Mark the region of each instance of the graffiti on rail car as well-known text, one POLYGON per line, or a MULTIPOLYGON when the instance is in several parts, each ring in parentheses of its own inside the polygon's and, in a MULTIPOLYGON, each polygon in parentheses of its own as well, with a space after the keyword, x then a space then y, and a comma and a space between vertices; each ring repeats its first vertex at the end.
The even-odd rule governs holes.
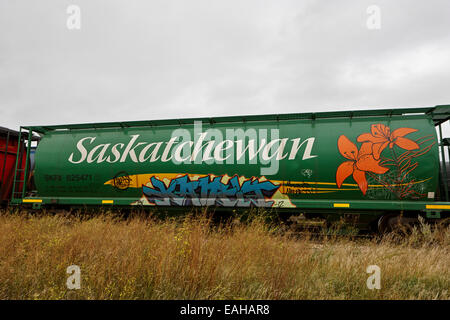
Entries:
POLYGON ((272 207, 274 203, 272 197, 279 187, 268 180, 262 181, 258 179, 247 179, 241 183, 238 176, 231 177, 227 182, 223 182, 221 176, 211 178, 209 175, 193 180, 187 174, 170 180, 168 186, 161 180, 154 176, 150 178, 151 186, 143 186, 143 193, 149 202, 156 205, 189 206, 209 206, 238 207, 248 207, 252 206, 261 207, 272 207))

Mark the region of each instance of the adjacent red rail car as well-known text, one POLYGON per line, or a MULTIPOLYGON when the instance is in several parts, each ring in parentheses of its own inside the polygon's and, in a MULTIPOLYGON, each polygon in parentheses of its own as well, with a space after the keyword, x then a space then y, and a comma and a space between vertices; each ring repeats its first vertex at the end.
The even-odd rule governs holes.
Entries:
POLYGON ((0 128, 0 201, 3 202, 11 200, 15 166, 17 158, 17 153, 20 151, 19 167, 18 173, 19 177, 15 177, 19 181, 19 189, 23 186, 25 168, 26 160, 25 162, 26 153, 23 151, 25 147, 23 141, 19 142, 19 133, 16 131, 1 127, 0 128))

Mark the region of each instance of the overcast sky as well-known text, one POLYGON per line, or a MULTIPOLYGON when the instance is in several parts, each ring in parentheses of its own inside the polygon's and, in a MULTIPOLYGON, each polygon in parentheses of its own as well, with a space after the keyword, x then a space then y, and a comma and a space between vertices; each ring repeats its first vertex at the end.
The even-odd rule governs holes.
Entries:
POLYGON ((284 0, 164 0, 158 1, 66 0, 0 0, 0 125, 16 129, 21 125, 55 124, 172 118, 382 108, 416 107, 450 104, 450 0, 385 0, 322 1, 284 0), (75 4, 81 9, 81 30, 68 30, 67 25, 67 7, 75 4), (379 6, 381 15, 381 29, 370 30, 366 22, 372 15, 366 12, 370 5, 379 6))

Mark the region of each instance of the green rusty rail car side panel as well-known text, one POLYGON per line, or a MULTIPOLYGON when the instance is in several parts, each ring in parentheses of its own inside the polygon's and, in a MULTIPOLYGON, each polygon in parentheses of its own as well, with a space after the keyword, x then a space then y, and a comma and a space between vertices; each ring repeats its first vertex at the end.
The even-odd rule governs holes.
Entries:
POLYGON ((310 120, 293 119, 247 122, 201 123, 201 129, 191 124, 113 128, 47 131, 41 140, 36 151, 35 181, 39 197, 47 199, 103 199, 108 203, 155 205, 167 206, 212 205, 231 207, 244 207, 251 206, 296 208, 315 200, 319 203, 379 201, 385 203, 417 201, 421 203, 434 201, 438 184, 439 166, 438 142, 432 119, 425 115, 403 117, 329 118, 310 120))

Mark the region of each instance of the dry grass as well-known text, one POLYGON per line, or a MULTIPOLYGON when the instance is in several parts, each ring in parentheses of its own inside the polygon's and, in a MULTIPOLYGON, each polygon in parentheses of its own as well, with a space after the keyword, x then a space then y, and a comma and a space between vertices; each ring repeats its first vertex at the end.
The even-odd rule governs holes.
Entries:
POLYGON ((89 219, 59 215, 33 216, 15 213, 1 213, 0 218, 0 299, 450 299, 450 275, 450 228, 436 233, 424 227, 401 242, 365 240, 361 241, 338 240, 321 242, 294 238, 279 232, 257 220, 249 224, 212 226, 206 218, 187 218, 183 221, 171 219, 161 220, 138 217, 121 220, 107 214, 89 219), (81 266, 81 290, 66 289, 66 268, 74 264, 81 266), (366 267, 374 264, 381 268, 381 290, 368 290, 366 267))

